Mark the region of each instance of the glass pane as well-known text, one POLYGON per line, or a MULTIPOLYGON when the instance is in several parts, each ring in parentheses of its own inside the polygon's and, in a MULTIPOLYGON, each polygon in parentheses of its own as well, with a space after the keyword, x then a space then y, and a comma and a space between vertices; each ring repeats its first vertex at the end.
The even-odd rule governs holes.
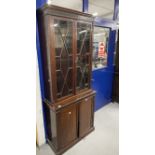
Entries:
POLYGON ((88 52, 89 52, 90 48, 89 45, 90 47, 90 24, 80 23, 78 23, 77 26, 77 53, 80 54, 84 54, 88 52))
POLYGON ((77 84, 76 89, 79 90, 86 88, 90 87, 89 86, 89 73, 90 75, 89 70, 89 66, 84 66, 86 67, 77 67, 77 76, 78 74, 77 79, 77 84))
POLYGON ((73 87, 72 83, 73 79, 73 60, 72 41, 72 26, 73 28, 72 22, 55 19, 54 22, 55 40, 55 53, 56 59, 55 57, 56 63, 56 70, 57 88, 57 96, 58 98, 69 95, 73 93, 73 87))
POLYGON ((77 53, 76 57, 77 69, 76 68, 77 76, 77 80, 76 89, 79 90, 90 87, 89 86, 89 79, 90 73, 89 69, 90 65, 89 63, 90 57, 90 34, 91 26, 90 24, 82 23, 78 23, 77 26, 77 53))
POLYGON ((109 32, 110 32, 109 28, 95 27, 94 28, 94 32, 93 47, 92 67, 93 69, 102 68, 107 66, 107 60, 108 52, 108 48, 109 32))
POLYGON ((89 13, 95 15, 93 16, 98 16, 102 18, 113 19, 114 9, 114 4, 115 0, 89 0, 89 11, 88 11, 89 13))
POLYGON ((48 0, 49 5, 50 4, 57 5, 58 6, 67 8, 79 11, 82 11, 82 0, 48 0))

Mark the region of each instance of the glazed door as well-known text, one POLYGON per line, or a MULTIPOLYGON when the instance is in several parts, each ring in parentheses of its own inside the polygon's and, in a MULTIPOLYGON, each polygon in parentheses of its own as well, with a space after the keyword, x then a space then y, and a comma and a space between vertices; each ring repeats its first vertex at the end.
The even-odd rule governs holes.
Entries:
POLYGON ((58 148, 62 148, 66 146, 70 143, 77 139, 77 106, 78 105, 74 104, 70 106, 69 106, 64 109, 63 108, 60 112, 59 111, 57 115, 57 119, 58 135, 57 133, 58 137, 58 148))
POLYGON ((90 82, 91 60, 91 33, 91 24, 89 23, 77 22, 76 27, 77 25, 77 39, 76 46, 77 44, 76 61, 76 91, 78 92, 82 90, 90 88, 90 82))
POLYGON ((86 135, 93 127, 94 111, 94 101, 93 97, 90 97, 86 98, 83 100, 82 101, 79 105, 79 136, 82 137, 86 135))
POLYGON ((51 37, 54 37, 54 41, 53 45, 54 45, 52 52, 54 51, 54 58, 51 60, 55 61, 55 68, 53 72, 55 79, 56 80, 52 83, 57 86, 55 86, 55 98, 58 99, 68 96, 73 95, 74 91, 74 87, 73 72, 74 72, 73 65, 73 41, 73 21, 65 19, 58 18, 54 18, 53 20, 52 18, 52 26, 54 35, 51 37))
POLYGON ((52 48, 53 46, 52 51, 54 51, 54 55, 52 52, 52 60, 56 63, 52 64, 52 65, 55 71, 51 71, 53 72, 51 76, 56 78, 51 81, 55 81, 53 82, 54 88, 54 96, 56 99, 61 99, 65 97, 70 96, 75 94, 75 92, 80 92, 86 89, 90 88, 91 66, 91 58, 92 50, 91 52, 92 46, 91 44, 92 40, 92 24, 90 23, 80 22, 76 22, 72 20, 60 18, 55 18, 51 20, 52 25, 52 29, 53 33, 52 37, 54 38, 51 44, 53 43, 52 48))

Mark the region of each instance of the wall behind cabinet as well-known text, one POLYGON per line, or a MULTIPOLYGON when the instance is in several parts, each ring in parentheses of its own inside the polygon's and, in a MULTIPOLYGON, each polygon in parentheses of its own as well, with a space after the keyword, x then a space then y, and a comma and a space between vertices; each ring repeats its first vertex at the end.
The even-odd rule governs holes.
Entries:
MULTIPOLYGON (((42 79, 43 81, 42 74, 42 68, 39 66, 41 66, 40 49, 39 38, 38 33, 37 31, 36 33, 36 38, 37 52, 36 50, 38 57, 38 59, 36 61, 37 65, 36 63, 36 120, 37 136, 37 145, 39 146, 43 145, 46 141, 45 136, 44 119, 43 114, 43 110, 41 96, 43 96, 43 83, 42 79)), ((36 0, 36 9, 41 7, 42 5, 46 3, 47 0, 36 0)), ((36 30, 38 31, 37 22, 36 20, 36 30)))
POLYGON ((41 94, 40 87, 39 74, 38 61, 35 62, 37 62, 36 67, 36 119, 37 135, 37 145, 40 146, 45 143, 46 139, 45 141, 45 132, 44 127, 43 112, 42 105, 41 94))

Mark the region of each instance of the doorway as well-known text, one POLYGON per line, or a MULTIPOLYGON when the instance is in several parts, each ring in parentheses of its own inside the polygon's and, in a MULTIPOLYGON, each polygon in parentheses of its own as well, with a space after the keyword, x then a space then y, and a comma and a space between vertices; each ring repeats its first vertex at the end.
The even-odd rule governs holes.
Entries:
POLYGON ((97 26, 94 26, 93 48, 92 61, 92 88, 97 92, 96 94, 95 111, 99 109, 112 101, 112 90, 113 84, 114 70, 113 59, 114 61, 115 42, 115 30, 113 30, 109 27, 105 27, 100 25, 95 25, 97 26))

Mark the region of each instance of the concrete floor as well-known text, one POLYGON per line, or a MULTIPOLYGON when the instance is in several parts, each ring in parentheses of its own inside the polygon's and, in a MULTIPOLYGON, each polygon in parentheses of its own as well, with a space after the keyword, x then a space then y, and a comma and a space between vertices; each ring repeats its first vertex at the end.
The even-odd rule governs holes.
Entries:
MULTIPOLYGON (((102 108, 96 112, 95 113, 95 131, 91 133, 85 138, 75 145, 70 149, 63 154, 64 155, 119 155, 119 105, 116 103, 110 103, 102 108)), ((36 149, 36 155, 55 155, 51 149, 47 144, 46 144, 36 149)))

